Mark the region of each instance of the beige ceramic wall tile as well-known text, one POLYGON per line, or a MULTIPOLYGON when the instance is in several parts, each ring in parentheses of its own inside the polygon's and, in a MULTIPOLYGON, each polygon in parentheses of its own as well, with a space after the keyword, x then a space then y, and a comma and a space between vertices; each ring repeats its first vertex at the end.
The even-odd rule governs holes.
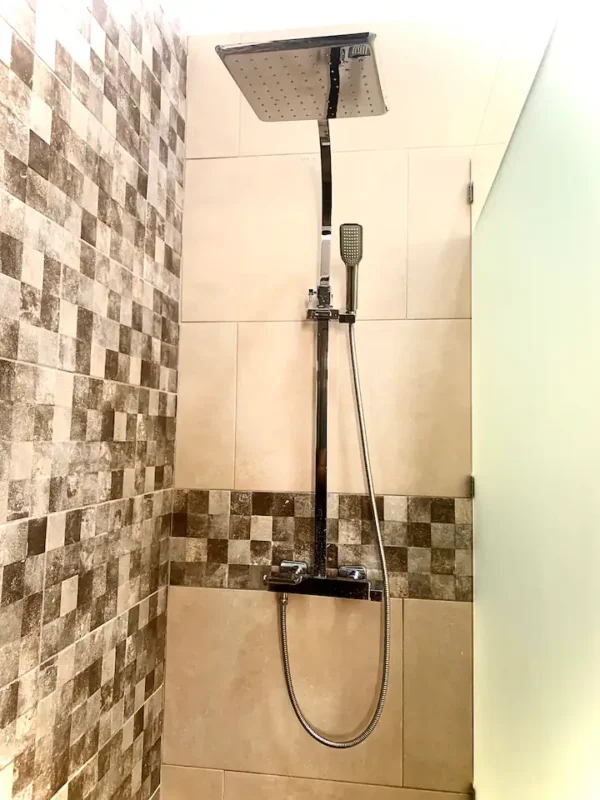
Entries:
POLYGON ((448 6, 447 12, 439 5, 433 18, 420 17, 418 10, 401 22, 389 23, 372 23, 369 28, 377 34, 375 46, 380 77, 389 112, 381 117, 336 121, 332 124, 334 148, 345 150, 384 149, 469 145, 475 142, 500 55, 501 43, 497 28, 498 14, 486 7, 485 13, 472 11, 468 16, 455 12, 455 6, 448 6))
MULTIPOLYGON (((377 494, 462 496, 467 494, 467 477, 470 473, 470 326, 469 320, 403 320, 375 322, 357 322, 356 327, 357 349, 372 465, 377 494)), ((330 430, 330 491, 363 492, 365 488, 354 405, 346 327, 338 326, 332 335, 330 430)))
POLYGON ((345 308, 346 270, 339 252, 339 224, 347 222, 358 222, 364 226, 363 258, 359 270, 359 315, 361 319, 397 319, 406 317, 406 293, 407 203, 408 184, 407 151, 389 151, 385 152, 342 153, 334 154, 333 163, 335 192, 333 213, 334 231, 334 242, 332 250, 332 277, 335 307, 345 308))
MULTIPOLYGON (((385 97, 389 110, 385 116, 331 122, 333 150, 375 150, 411 147, 471 145, 475 143, 503 44, 502 14, 488 10, 459 15, 453 5, 446 14, 436 12, 435 19, 419 18, 418 12, 408 14, 404 22, 392 23, 377 22, 346 26, 325 26, 319 29, 278 32, 244 36, 247 41, 346 32, 352 30, 370 30, 376 33, 376 54, 385 97)), ((248 154, 316 152, 318 142, 316 123, 260 123, 247 104, 242 103, 240 153, 248 154)))
POLYGON ((225 789, 224 800, 299 800, 307 800, 311 798, 318 800, 467 800, 471 796, 466 794, 444 793, 378 786, 294 778, 278 776, 226 772, 225 777, 225 789))
POLYGON ((222 771, 163 765, 161 780, 161 796, 166 800, 222 800, 224 789, 224 775, 222 771))
POLYGON ((318 267, 320 189, 315 158, 310 155, 256 158, 220 159, 187 162, 186 205, 183 234, 183 268, 182 317, 184 321, 227 320, 299 320, 305 318, 308 288, 315 285, 318 267))
POLYGON ((404 763, 404 785, 421 788, 468 792, 472 778, 472 604, 439 601, 407 600, 405 604, 404 675, 405 704, 404 763))
MULTIPOLYGON (((164 758, 166 763, 391 785, 402 785, 402 600, 393 600, 391 678, 386 707, 378 728, 362 746, 348 751, 334 751, 315 742, 302 730, 290 706, 283 677, 277 630, 277 599, 268 592, 174 587, 170 593, 164 758)), ((301 596, 291 598, 288 611, 290 654, 297 696, 307 716, 320 729, 338 736, 348 736, 365 722, 378 685, 380 606, 373 603, 301 596)))
POLYGON ((215 51, 215 45, 235 44, 241 40, 239 34, 225 36, 191 36, 188 40, 188 77, 187 100, 186 141, 186 155, 187 159, 238 156, 240 107, 240 92, 215 51))
POLYGON ((553 3, 535 5, 529 8, 525 4, 520 10, 518 24, 512 25, 503 48, 503 52, 494 81, 477 140, 477 144, 493 144, 509 141, 538 69, 554 25, 556 13, 552 8, 553 3))
POLYGON ((508 144, 493 144, 491 145, 477 145, 473 150, 471 165, 471 175, 474 185, 474 199, 471 209, 471 220, 472 230, 474 230, 490 190, 496 177, 508 144))
POLYGON ((12 796, 14 769, 14 762, 0 770, 0 800, 11 800, 12 796))
POLYGON ((238 392, 236 437, 235 488, 242 489, 282 491, 310 491, 312 487, 314 443, 313 445, 314 363, 315 326, 310 323, 291 322, 287 323, 239 323, 238 375, 238 392))
POLYGON ((175 485, 182 488, 225 489, 233 487, 237 331, 235 323, 188 323, 181 326, 179 362, 178 420, 175 461, 175 485))
POLYGON ((470 314, 470 255, 471 239, 470 206, 466 197, 470 175, 470 149, 466 148, 412 150, 409 157, 408 258, 408 318, 468 318, 470 314))

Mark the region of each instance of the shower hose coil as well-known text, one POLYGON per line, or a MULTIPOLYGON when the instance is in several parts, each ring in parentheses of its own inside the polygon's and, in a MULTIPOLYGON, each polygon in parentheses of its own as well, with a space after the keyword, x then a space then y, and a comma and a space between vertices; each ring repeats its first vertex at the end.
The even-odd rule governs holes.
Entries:
POLYGON ((382 612, 383 616, 383 656, 377 703, 371 718, 365 728, 358 734, 350 739, 340 740, 330 738, 317 731, 306 718, 300 707, 294 690, 289 657, 287 633, 287 614, 288 596, 284 592, 280 597, 280 633, 284 672, 288 694, 295 713, 300 723, 308 734, 323 745, 336 749, 347 749, 358 745, 367 739, 376 727, 383 712, 389 682, 391 631, 391 608, 389 580, 379 517, 377 511, 375 494, 368 447, 363 404, 360 385, 354 328, 353 324, 348 325, 354 392, 358 416, 362 455, 368 490, 375 525, 377 545, 382 570, 383 582, 382 612))

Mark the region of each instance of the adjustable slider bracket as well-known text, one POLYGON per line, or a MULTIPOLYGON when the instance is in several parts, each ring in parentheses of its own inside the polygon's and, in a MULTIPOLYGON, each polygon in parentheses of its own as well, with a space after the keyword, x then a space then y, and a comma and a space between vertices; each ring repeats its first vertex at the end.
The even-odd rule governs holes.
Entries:
POLYGON ((317 307, 307 309, 307 319, 318 321, 337 320, 339 316, 339 310, 326 307, 317 307))

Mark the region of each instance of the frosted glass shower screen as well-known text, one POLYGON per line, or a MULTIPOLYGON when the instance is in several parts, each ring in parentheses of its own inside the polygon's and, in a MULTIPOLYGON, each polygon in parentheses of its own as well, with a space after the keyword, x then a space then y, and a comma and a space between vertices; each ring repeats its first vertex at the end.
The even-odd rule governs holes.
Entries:
POLYGON ((556 30, 474 234, 473 245, 473 364, 475 511, 475 783, 478 800, 596 800, 600 795, 600 466, 600 54, 593 19, 561 22, 556 30))

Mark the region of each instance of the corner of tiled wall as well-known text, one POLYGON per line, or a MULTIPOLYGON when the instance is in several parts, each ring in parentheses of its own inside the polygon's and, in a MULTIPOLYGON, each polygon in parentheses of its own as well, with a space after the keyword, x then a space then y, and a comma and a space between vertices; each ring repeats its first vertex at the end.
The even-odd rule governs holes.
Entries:
POLYGON ((174 454, 185 126, 186 43, 158 5, 52 0, 11 0, 0 5, 0 789, 2 799, 45 800, 52 798, 149 798, 158 791, 160 779, 165 636, 174 454))

